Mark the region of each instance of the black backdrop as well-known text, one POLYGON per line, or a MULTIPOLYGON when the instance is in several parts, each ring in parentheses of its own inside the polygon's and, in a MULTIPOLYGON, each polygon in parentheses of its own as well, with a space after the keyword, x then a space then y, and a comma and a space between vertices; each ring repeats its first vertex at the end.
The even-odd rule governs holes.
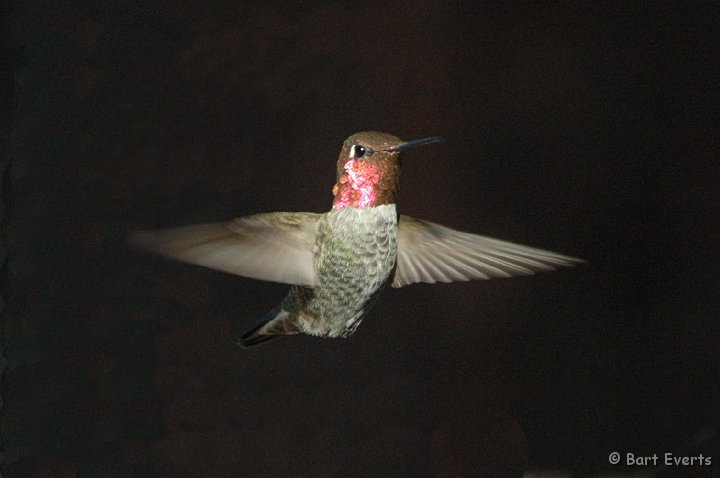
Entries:
POLYGON ((3 6, 3 145, 4 158, 2 246, 9 255, 3 270, 2 471, 6 477, 215 476, 279 477, 432 476, 522 476, 523 470, 574 470, 576 477, 632 470, 608 464, 609 452, 705 454, 715 459, 712 467, 665 468, 659 476, 718 476, 720 417, 719 303, 718 11, 716 2, 656 2, 643 5, 427 2, 232 2, 17 2, 3 6), (513 280, 418 286, 388 291, 351 340, 330 340, 293 336, 250 351, 234 347, 236 337, 281 299, 287 288, 166 261, 126 249, 127 231, 219 220, 268 210, 328 210, 337 154, 345 136, 372 128, 410 139, 441 134, 449 141, 406 154, 399 204, 401 212, 456 227, 582 257, 588 266, 513 280))

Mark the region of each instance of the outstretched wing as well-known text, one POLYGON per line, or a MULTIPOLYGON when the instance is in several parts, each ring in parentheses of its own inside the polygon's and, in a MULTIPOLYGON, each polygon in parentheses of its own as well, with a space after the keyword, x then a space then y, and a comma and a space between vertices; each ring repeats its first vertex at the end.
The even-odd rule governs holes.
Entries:
POLYGON ((322 214, 308 213, 268 213, 238 218, 227 222, 203 224, 172 229, 134 233, 130 237, 131 244, 167 257, 242 276, 268 281, 313 287, 316 282, 313 254, 317 226, 322 214))
POLYGON ((399 219, 397 265, 392 287, 400 287, 419 282, 433 283, 438 282, 467 281, 473 279, 489 279, 495 277, 507 277, 532 274, 537 271, 549 271, 562 266, 571 266, 585 261, 560 254, 474 234, 459 231, 437 224, 402 215, 399 219))

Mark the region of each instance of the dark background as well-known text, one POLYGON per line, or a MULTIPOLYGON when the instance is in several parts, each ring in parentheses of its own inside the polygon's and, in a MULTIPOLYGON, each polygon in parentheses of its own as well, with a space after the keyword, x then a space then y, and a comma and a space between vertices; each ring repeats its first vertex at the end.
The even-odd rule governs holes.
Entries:
POLYGON ((720 476, 720 275, 720 168, 718 164, 718 2, 641 2, 649 5, 502 2, 502 6, 456 2, 304 2, 301 7, 278 2, 64 2, 3 3, 2 149, 4 156, 2 247, 9 253, 2 276, 4 361, 1 425, 5 477, 241 476, 246 477, 496 477, 521 476, 524 470, 565 470, 581 477, 634 471, 607 464, 610 451, 712 455, 713 466, 659 470, 659 476, 720 476), (231 276, 134 252, 123 245, 127 231, 213 221, 273 210, 328 210, 337 156, 343 138, 363 129, 385 131, 407 139, 443 134, 447 142, 406 153, 399 204, 401 212, 463 229, 582 257, 588 266, 513 280, 417 286, 388 291, 352 339, 335 341, 295 335, 249 351, 236 348, 234 340, 283 297, 287 287, 231 276))

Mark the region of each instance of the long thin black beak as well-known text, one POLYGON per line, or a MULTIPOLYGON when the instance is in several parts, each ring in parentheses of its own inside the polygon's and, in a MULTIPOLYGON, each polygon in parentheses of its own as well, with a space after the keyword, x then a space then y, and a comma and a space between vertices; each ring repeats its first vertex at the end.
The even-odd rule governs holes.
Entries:
POLYGON ((408 149, 423 145, 444 141, 444 138, 437 136, 432 136, 434 137, 429 137, 410 141, 406 141, 399 144, 399 145, 386 148, 385 151, 400 152, 404 151, 408 149))

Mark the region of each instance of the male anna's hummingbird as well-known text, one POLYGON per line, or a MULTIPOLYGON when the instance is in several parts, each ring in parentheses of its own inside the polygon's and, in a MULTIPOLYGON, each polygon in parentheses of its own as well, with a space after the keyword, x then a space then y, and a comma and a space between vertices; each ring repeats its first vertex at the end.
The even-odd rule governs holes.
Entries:
POLYGON ((384 286, 402 287, 417 282, 433 283, 525 275, 583 262, 572 257, 451 229, 441 225, 397 214, 395 200, 399 184, 401 154, 409 148, 440 141, 439 136, 405 142, 392 135, 376 132, 361 132, 351 136, 344 142, 337 164, 337 180, 333 188, 334 201, 331 210, 325 213, 279 212, 253 215, 229 221, 134 234, 131 239, 136 245, 172 258, 247 277, 290 284, 292 288, 284 300, 257 325, 240 338, 239 345, 249 347, 281 335, 301 333, 324 337, 346 337, 351 335, 376 301, 384 286))

